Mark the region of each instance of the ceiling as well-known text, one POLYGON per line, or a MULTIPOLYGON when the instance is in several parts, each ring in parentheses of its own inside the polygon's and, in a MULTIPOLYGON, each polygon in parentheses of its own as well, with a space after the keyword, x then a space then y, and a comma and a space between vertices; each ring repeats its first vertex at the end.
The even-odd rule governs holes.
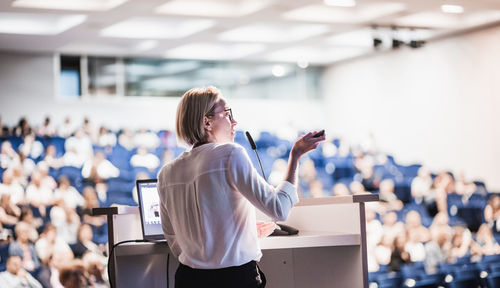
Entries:
POLYGON ((182 59, 265 61, 295 62, 301 64, 325 65, 351 58, 391 49, 394 38, 407 43, 414 40, 430 42, 439 38, 471 29, 500 23, 500 0, 272 0, 63 0, 1 0, 0 5, 0 50, 72 54, 156 57, 182 59), (377 50, 373 46, 373 38, 381 39, 381 43, 377 50))

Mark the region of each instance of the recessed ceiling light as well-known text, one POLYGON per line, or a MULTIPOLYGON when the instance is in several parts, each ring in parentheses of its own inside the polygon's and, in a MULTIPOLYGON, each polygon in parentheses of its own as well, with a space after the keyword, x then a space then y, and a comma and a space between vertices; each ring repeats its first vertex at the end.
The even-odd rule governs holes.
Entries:
POLYGON ((138 43, 134 48, 135 50, 140 51, 147 51, 153 49, 157 47, 159 43, 159 41, 155 40, 146 40, 138 43))
POLYGON ((203 43, 193 43, 174 48, 166 52, 164 56, 168 58, 189 59, 220 60, 237 59, 245 56, 263 51, 266 47, 262 44, 225 44, 203 43))
POLYGON ((87 16, 85 15, 70 15, 48 14, 18 13, 0 13, 0 33, 17 34, 48 35, 56 35, 82 23, 86 20, 87 16))
POLYGON ((276 77, 282 77, 286 75, 287 74, 285 69, 286 68, 281 65, 274 65, 272 68, 272 74, 276 77))
POLYGON ((356 5, 356 1, 354 0, 324 0, 324 3, 329 6, 347 7, 353 7, 356 5))
POLYGON ((378 3, 367 4, 350 9, 346 9, 341 7, 326 7, 323 5, 310 5, 297 8, 289 11, 283 14, 282 17, 286 19, 298 21, 323 22, 326 23, 358 23, 375 20, 375 19, 396 14, 405 11, 407 7, 404 3, 396 3, 376 2, 378 3))
POLYGON ((310 64, 306 61, 302 60, 297 62, 297 66, 303 69, 307 68, 309 65, 310 64))
POLYGON ((170 1, 156 8, 155 12, 163 14, 186 15, 212 17, 238 17, 250 14, 262 9, 270 4, 271 1, 252 0, 248 1, 232 1, 196 0, 173 0, 175 1, 170 1))
POLYGON ((264 42, 273 43, 297 41, 310 37, 325 33, 329 30, 328 26, 320 24, 298 24, 294 25, 286 24, 262 23, 260 24, 254 24, 233 29, 225 32, 219 35, 218 39, 224 41, 251 42, 264 42))
POLYGON ((209 28, 214 26, 215 22, 211 20, 180 20, 157 18, 144 18, 136 17, 115 24, 101 30, 101 36, 107 37, 126 38, 151 39, 167 39, 182 38, 209 28))
POLYGON ((464 12, 464 8, 462 6, 458 5, 442 5, 441 8, 441 10, 445 13, 459 14, 464 12))
POLYGON ((129 0, 68 0, 67 0, 17 0, 12 3, 13 7, 33 8, 44 9, 74 10, 95 11, 104 11, 109 10, 118 6, 124 3, 129 0))

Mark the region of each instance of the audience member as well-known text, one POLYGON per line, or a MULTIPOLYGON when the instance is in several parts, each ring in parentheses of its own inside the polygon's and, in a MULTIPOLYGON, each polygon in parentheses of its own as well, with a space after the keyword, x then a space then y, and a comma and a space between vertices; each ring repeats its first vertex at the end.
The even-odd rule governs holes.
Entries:
POLYGON ((489 200, 484 210, 484 218, 487 223, 491 226, 496 233, 500 233, 500 196, 498 195, 493 195, 489 200))
POLYGON ((84 254, 83 260, 87 273, 90 286, 96 288, 106 288, 110 286, 107 278, 106 269, 104 265, 104 257, 91 252, 88 252, 84 254))
POLYGON ((133 139, 134 146, 137 147, 143 147, 149 150, 154 149, 158 147, 160 143, 160 140, 157 134, 147 130, 148 129, 140 129, 135 135, 133 139))
POLYGON ((120 172, 118 168, 113 165, 109 160, 107 160, 103 152, 97 152, 92 159, 87 160, 84 164, 82 168, 82 176, 90 183, 94 185, 99 183, 103 183, 109 178, 118 177, 120 172))
POLYGON ((382 218, 383 226, 382 224, 383 234, 386 237, 388 242, 393 243, 393 242, 397 235, 404 234, 405 232, 405 227, 403 223, 399 221, 398 222, 398 218, 397 214, 393 211, 388 211, 390 212, 385 213, 382 218))
POLYGON ((418 175, 412 180, 411 185, 411 194, 417 204, 425 202, 434 202, 434 198, 431 193, 431 189, 433 182, 430 172, 428 168, 423 166, 418 169, 418 175))
POLYGON ((2 183, 0 183, 0 195, 7 194, 5 195, 10 195, 10 200, 12 204, 24 204, 25 200, 25 194, 23 186, 15 181, 14 174, 14 169, 9 169, 3 172, 2 179, 2 183))
POLYGON ((59 126, 58 131, 57 133, 59 137, 68 138, 73 134, 75 130, 71 122, 71 119, 68 115, 64 120, 63 124, 59 126))
POLYGON ((34 246, 29 240, 30 232, 30 227, 28 223, 22 222, 17 223, 15 227, 16 240, 9 245, 9 255, 14 256, 19 256, 22 264, 22 268, 30 272, 34 272, 38 268, 40 267, 40 263, 37 256, 34 246))
POLYGON ((76 262, 60 269, 59 280, 64 288, 83 288, 87 286, 87 281, 85 277, 85 269, 82 263, 76 262))
POLYGON ((348 188, 345 184, 341 183, 337 183, 333 186, 332 191, 333 196, 346 196, 351 194, 348 188))
POLYGON ((95 189, 90 186, 88 186, 83 189, 84 204, 80 210, 80 213, 79 213, 83 223, 87 223, 93 226, 98 227, 102 226, 105 223, 106 219, 104 215, 98 216, 93 216, 92 209, 95 208, 99 208, 100 206, 95 189))
POLYGON ((321 198, 327 196, 323 188, 323 182, 317 179, 312 180, 314 181, 309 182, 309 192, 311 197, 314 198, 321 198))
POLYGON ((64 166, 64 162, 63 157, 57 157, 57 153, 56 148, 54 145, 49 145, 46 147, 45 154, 43 160, 48 166, 48 167, 56 170, 64 166))
POLYGON ((44 121, 43 125, 39 126, 36 132, 37 135, 43 137, 51 137, 56 135, 56 131, 51 122, 51 118, 48 116, 46 116, 44 120, 44 121))
POLYGON ((449 260, 451 247, 451 241, 450 234, 444 230, 440 230, 433 234, 432 240, 425 244, 425 258, 424 260, 425 270, 427 274, 434 274, 438 272, 438 265, 445 263, 449 260))
POLYGON ((394 192, 394 183, 391 179, 386 179, 381 182, 380 183, 380 193, 379 198, 380 196, 380 201, 379 203, 383 210, 388 211, 394 211, 394 210, 398 211, 402 209, 403 208, 403 204, 401 200, 399 200, 394 192))
POLYGON ((54 225, 48 223, 44 228, 43 232, 40 234, 40 238, 36 241, 35 245, 35 249, 39 258, 42 263, 48 264, 50 259, 54 253, 72 253, 72 251, 68 244, 60 237, 58 236, 57 229, 54 225))
POLYGON ((75 210, 70 208, 65 205, 65 201, 62 200, 55 202, 55 203, 50 212, 50 220, 53 225, 57 228, 58 236, 62 239, 69 244, 75 244, 77 240, 77 231, 80 224, 80 219, 78 215, 75 210))
POLYGON ((476 240, 471 242, 471 254, 474 255, 480 256, 498 254, 500 253, 500 246, 493 236, 491 228, 484 222, 479 228, 476 235, 476 240))
POLYGON ((40 141, 36 140, 34 131, 24 137, 24 141, 23 142, 19 147, 19 152, 25 156, 25 157, 29 157, 32 159, 37 159, 43 155, 44 149, 43 145, 40 141))
POLYGON ((401 265, 410 263, 410 254, 405 250, 406 240, 407 242, 406 234, 398 234, 394 240, 392 253, 391 254, 391 259, 389 265, 389 271, 398 272, 400 271, 401 267, 401 265))
POLYGON ((21 118, 18 123, 18 125, 14 128, 13 132, 15 137, 20 137, 24 138, 24 137, 32 132, 32 128, 31 128, 27 119, 28 118, 22 117, 21 118))
POLYGON ((71 166, 80 167, 86 160, 91 159, 93 153, 93 149, 91 140, 85 133, 82 129, 77 129, 74 135, 66 139, 65 144, 65 148, 66 152, 64 157, 65 165, 69 165, 76 164, 71 166))
POLYGON ((151 153, 149 153, 145 147, 139 147, 136 152, 136 154, 132 156, 130 160, 130 164, 134 167, 144 167, 152 171, 153 171, 159 167, 160 163, 160 159, 155 155, 151 153))
POLYGON ((20 158, 16 151, 13 149, 12 144, 8 141, 4 141, 1 143, 0 154, 0 168, 5 169, 7 169, 12 168, 21 164, 20 158))
POLYGON ((52 188, 42 184, 42 174, 37 171, 32 174, 30 183, 26 189, 26 202, 33 206, 39 208, 41 216, 45 216, 45 211, 46 207, 54 203, 54 197, 52 188))
POLYGON ((93 232, 91 226, 88 224, 83 223, 79 228, 77 233, 78 237, 77 241, 72 247, 73 252, 76 258, 82 258, 86 252, 91 252, 97 255, 103 256, 103 253, 97 244, 92 241, 93 237, 93 232))
POLYGON ((11 202, 11 198, 10 194, 2 194, 0 197, 0 223, 5 225, 14 225, 18 222, 20 214, 21 214, 21 209, 17 206, 11 202))
POLYGON ((128 150, 133 150, 131 149, 135 148, 134 139, 134 134, 131 130, 127 129, 123 129, 120 134, 118 138, 118 143, 123 147, 128 150))
POLYGON ((445 233, 447 236, 450 240, 453 234, 453 230, 451 226, 449 224, 449 218, 447 214, 448 213, 441 212, 437 214, 436 214, 430 227, 431 238, 433 239, 437 239, 438 234, 445 233))
POLYGON ((472 242, 472 235, 470 231, 467 227, 461 226, 454 226, 454 233, 452 239, 452 246, 450 254, 452 261, 465 256, 470 253, 470 249, 472 242))
POLYGON ((60 200, 64 201, 64 205, 69 208, 74 209, 78 206, 82 206, 84 203, 84 199, 80 193, 76 189, 70 185, 70 181, 67 177, 63 175, 58 178, 59 186, 54 192, 54 198, 56 202, 60 200))
POLYGON ((406 230, 409 234, 411 239, 412 239, 416 242, 424 243, 430 240, 431 236, 429 231, 426 227, 422 225, 420 213, 414 210, 410 210, 406 215, 405 219, 406 225, 406 230))
POLYGON ((115 134, 109 131, 106 127, 102 126, 99 129, 97 140, 97 145, 110 148, 115 146, 117 142, 117 138, 115 134))
POLYGON ((42 285, 34 278, 22 267, 21 258, 15 255, 7 257, 6 267, 6 271, 0 272, 0 286, 2 287, 23 288, 21 287, 32 288, 42 288, 42 285))

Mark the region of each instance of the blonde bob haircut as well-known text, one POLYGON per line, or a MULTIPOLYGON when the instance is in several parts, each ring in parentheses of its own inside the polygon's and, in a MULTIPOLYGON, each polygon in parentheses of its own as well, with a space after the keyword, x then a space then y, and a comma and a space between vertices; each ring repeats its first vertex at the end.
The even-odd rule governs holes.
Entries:
POLYGON ((183 95, 177 108, 176 123, 176 129, 177 137, 190 145, 206 142, 208 136, 204 126, 204 117, 212 114, 216 104, 220 98, 220 92, 215 86, 208 86, 210 87, 194 88, 190 89, 183 95))

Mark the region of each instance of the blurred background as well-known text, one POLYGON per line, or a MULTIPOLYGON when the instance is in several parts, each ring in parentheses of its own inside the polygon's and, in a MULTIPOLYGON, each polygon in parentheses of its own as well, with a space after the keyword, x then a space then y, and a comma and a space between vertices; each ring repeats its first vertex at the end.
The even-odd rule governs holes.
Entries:
POLYGON ((249 131, 255 137, 266 175, 273 184, 282 179, 291 144, 302 132, 325 129, 328 140, 301 162, 299 192, 301 197, 323 197, 378 192, 382 201, 368 208, 367 220, 370 281, 378 287, 500 287, 500 225, 496 226, 500 215, 500 179, 497 168, 500 158, 500 131, 495 123, 500 123, 500 1, 494 0, 252 0, 72 0, 9 0, 0 2, 0 155, 1 235, 0 278, 47 287, 69 287, 72 278, 85 279, 85 285, 106 287, 107 227, 104 219, 90 215, 91 208, 113 205, 136 205, 134 181, 140 178, 154 178, 161 167, 187 149, 175 137, 175 110, 182 93, 193 87, 215 85, 228 101, 238 123, 236 141, 247 148, 254 165, 259 165, 242 131, 249 131))

